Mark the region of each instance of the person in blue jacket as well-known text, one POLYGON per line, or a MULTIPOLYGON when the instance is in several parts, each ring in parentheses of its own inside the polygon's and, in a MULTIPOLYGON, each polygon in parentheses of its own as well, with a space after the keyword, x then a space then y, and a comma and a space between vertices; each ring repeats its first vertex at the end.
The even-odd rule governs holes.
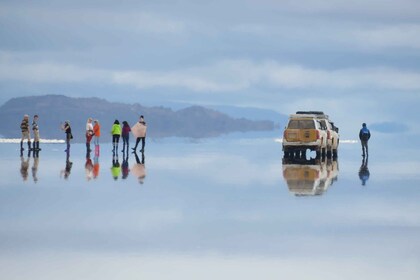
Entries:
POLYGON ((368 142, 371 136, 369 129, 367 127, 366 123, 364 123, 363 122, 362 127, 359 133, 359 138, 361 142, 362 148, 362 155, 363 157, 368 156, 368 142))

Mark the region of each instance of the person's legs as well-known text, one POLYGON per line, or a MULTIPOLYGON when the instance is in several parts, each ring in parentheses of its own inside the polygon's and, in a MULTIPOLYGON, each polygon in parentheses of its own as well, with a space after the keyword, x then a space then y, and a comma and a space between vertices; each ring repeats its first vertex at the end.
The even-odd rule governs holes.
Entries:
POLYGON ((119 135, 115 135, 115 148, 116 150, 114 151, 118 152, 118 148, 119 138, 120 136, 119 135))
POLYGON ((142 147, 141 152, 144 152, 145 144, 145 137, 143 137, 141 138, 142 142, 142 147))
POLYGON ((34 130, 34 137, 33 146, 33 150, 37 150, 37 145, 39 141, 39 132, 36 130, 34 130))
POLYGON ((66 148, 65 152, 69 153, 70 151, 70 135, 67 135, 66 140, 66 144, 67 148, 66 148))
POLYGON ((22 151, 24 151, 23 145, 23 141, 25 138, 24 132, 22 132, 21 140, 20 145, 21 152, 22 151))
POLYGON ((368 158, 369 153, 368 152, 368 141, 366 141, 365 144, 366 155, 368 158))
POLYGON ((29 151, 32 150, 31 145, 31 140, 29 130, 27 133, 26 131, 26 135, 28 142, 28 147, 29 151))
POLYGON ((362 149, 362 156, 365 156, 367 151, 366 152, 367 148, 367 142, 363 140, 361 141, 362 149))
POLYGON ((136 143, 134 148, 131 148, 135 151, 137 149, 138 143, 139 143, 141 138, 139 137, 136 138, 136 143))

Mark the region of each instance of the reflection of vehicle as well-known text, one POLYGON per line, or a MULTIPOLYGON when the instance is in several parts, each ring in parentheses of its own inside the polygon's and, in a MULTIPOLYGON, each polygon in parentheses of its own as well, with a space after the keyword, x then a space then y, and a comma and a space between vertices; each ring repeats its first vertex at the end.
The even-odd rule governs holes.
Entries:
POLYGON ((333 122, 330 121, 328 115, 326 115, 322 112, 318 111, 299 111, 295 113, 297 114, 306 115, 311 114, 315 116, 320 122, 321 124, 321 128, 326 130, 327 132, 327 154, 326 154, 328 158, 333 157, 337 157, 337 153, 339 142, 339 140, 338 127, 335 126, 333 122))
POLYGON ((290 192, 294 193, 297 196, 321 195, 337 180, 338 172, 338 162, 335 160, 328 160, 324 161, 316 160, 303 160, 283 159, 283 176, 288 186, 290 192))
POLYGON ((304 158, 307 149, 312 151, 316 151, 316 157, 319 158, 326 154, 327 146, 327 134, 326 127, 323 127, 321 123, 314 114, 292 114, 289 118, 288 124, 284 131, 283 140, 283 150, 286 158, 300 157, 304 158))

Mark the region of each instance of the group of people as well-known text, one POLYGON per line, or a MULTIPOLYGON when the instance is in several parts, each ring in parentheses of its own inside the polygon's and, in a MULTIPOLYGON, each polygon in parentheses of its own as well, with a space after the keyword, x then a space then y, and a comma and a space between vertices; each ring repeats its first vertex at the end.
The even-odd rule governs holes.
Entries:
POLYGON ((129 148, 129 136, 131 131, 136 138, 135 148, 134 146, 132 149, 134 153, 137 148, 139 143, 142 142, 140 152, 142 153, 144 152, 145 144, 146 132, 147 126, 143 115, 141 115, 138 122, 131 128, 127 121, 123 121, 121 126, 119 121, 115 120, 111 130, 112 138, 113 150, 114 154, 118 152, 119 139, 122 137, 123 143, 123 147, 122 152, 128 152, 129 148))
MULTIPOLYGON (((123 152, 129 150, 129 137, 131 131, 137 139, 135 145, 132 149, 134 153, 141 141, 141 147, 140 152, 143 153, 144 151, 146 139, 146 132, 147 126, 143 115, 141 115, 138 122, 131 128, 127 121, 123 121, 121 126, 119 121, 115 120, 111 130, 113 149, 114 153, 118 151, 119 140, 122 136, 123 144, 123 152)), ((38 123, 39 117, 38 115, 34 115, 32 123, 30 127, 29 115, 25 114, 20 126, 22 134, 20 144, 20 149, 22 153, 25 150, 23 146, 24 144, 24 140, 27 140, 28 150, 31 151, 40 151, 40 136, 38 123), (33 140, 33 147, 31 140, 31 129, 34 136, 33 140)), ((89 117, 87 121, 85 134, 86 140, 86 149, 88 153, 92 150, 90 145, 93 138, 94 140, 94 144, 98 146, 101 133, 101 127, 99 122, 96 118, 95 120, 89 117)), ((69 121, 65 121, 60 128, 66 133, 66 147, 65 152, 70 152, 70 143, 73 138, 72 129, 69 121)))
POLYGON ((39 145, 40 139, 38 121, 39 117, 38 115, 34 115, 32 123, 32 127, 30 129, 29 119, 29 115, 24 115, 23 119, 20 126, 22 135, 20 145, 20 149, 22 153, 24 150, 23 146, 23 142, 26 138, 27 140, 28 150, 31 151, 40 151, 41 149, 39 145), (34 138, 33 145, 31 148, 31 137, 30 130, 32 130, 34 135, 34 138))

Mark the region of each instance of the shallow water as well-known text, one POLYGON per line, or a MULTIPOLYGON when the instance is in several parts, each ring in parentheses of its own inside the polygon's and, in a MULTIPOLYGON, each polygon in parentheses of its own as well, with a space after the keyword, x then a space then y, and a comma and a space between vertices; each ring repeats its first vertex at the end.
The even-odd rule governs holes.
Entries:
POLYGON ((221 137, 215 139, 197 140, 169 139, 148 141, 143 159, 140 153, 137 162, 134 154, 129 153, 128 162, 129 173, 123 172, 123 153, 118 153, 118 168, 109 143, 100 144, 99 153, 92 152, 88 161, 84 145, 73 144, 69 156, 70 170, 63 144, 44 144, 38 158, 20 157, 17 144, 0 144, 0 165, 3 175, 0 185, 0 268, 2 279, 173 279, 302 279, 418 279, 420 275, 420 199, 419 150, 407 147, 402 151, 387 149, 393 140, 371 142, 369 159, 363 185, 359 172, 363 163, 359 144, 341 144, 338 161, 328 161, 304 166, 282 161, 281 145, 272 137, 221 137), (99 163, 98 173, 92 166, 99 163))

